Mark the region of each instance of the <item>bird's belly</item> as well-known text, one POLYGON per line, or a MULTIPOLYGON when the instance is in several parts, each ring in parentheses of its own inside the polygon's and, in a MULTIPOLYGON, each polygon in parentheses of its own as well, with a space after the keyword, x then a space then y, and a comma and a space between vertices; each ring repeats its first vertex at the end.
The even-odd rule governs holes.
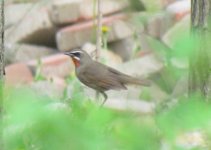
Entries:
POLYGON ((95 90, 100 91, 105 91, 108 89, 105 89, 96 85, 96 84, 83 79, 84 78, 79 78, 80 81, 85 85, 95 90))

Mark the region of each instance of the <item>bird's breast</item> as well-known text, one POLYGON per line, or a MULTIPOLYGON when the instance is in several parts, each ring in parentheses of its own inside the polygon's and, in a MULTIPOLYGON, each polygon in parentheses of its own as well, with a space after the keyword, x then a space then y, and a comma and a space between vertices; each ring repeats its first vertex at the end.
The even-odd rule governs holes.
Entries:
POLYGON ((79 67, 80 65, 80 61, 76 59, 73 57, 72 59, 75 66, 75 67, 79 67))

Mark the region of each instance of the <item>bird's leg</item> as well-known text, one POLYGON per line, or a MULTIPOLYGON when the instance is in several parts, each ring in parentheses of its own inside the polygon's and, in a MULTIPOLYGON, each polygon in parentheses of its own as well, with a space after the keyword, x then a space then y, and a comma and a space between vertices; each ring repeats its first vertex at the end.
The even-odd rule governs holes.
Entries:
POLYGON ((106 93, 105 92, 99 91, 104 97, 104 99, 101 105, 102 106, 103 106, 107 99, 108 98, 106 93))
POLYGON ((98 102, 99 100, 99 94, 100 92, 96 90, 95 97, 97 100, 98 102))

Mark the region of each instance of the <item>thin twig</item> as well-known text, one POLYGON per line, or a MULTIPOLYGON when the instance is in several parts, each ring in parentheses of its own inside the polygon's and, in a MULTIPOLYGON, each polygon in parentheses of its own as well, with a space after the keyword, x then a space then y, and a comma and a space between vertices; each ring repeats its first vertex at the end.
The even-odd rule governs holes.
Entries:
POLYGON ((101 4, 101 0, 97 0, 97 6, 98 4, 97 11, 98 16, 97 21, 97 36, 96 51, 96 58, 97 62, 100 56, 100 54, 102 43, 102 29, 101 31, 102 27, 102 19, 101 4))
MULTIPOLYGON (((101 0, 97 0, 97 15, 98 13, 97 22, 97 33, 96 38, 97 36, 96 47, 96 61, 98 61, 100 56, 100 54, 102 43, 102 29, 101 31, 102 27, 102 19, 101 4, 101 0)), ((99 99, 99 93, 100 92, 96 91, 96 99, 99 99)))

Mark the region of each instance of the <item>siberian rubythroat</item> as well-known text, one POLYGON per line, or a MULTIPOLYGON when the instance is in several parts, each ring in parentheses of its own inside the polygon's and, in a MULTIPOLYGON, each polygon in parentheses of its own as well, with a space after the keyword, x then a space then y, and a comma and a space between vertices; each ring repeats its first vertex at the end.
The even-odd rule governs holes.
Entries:
POLYGON ((114 90, 127 89, 125 85, 130 84, 140 85, 144 86, 148 86, 150 85, 150 81, 136 78, 125 74, 118 71, 110 67, 93 60, 92 59, 88 54, 88 53, 83 50, 79 49, 76 49, 69 52, 64 53, 71 57, 75 65, 75 70, 77 78, 84 84, 89 87, 96 90, 97 91, 103 95, 105 99, 104 99, 103 103, 107 100, 107 96, 105 92, 105 91, 110 90, 114 90))

